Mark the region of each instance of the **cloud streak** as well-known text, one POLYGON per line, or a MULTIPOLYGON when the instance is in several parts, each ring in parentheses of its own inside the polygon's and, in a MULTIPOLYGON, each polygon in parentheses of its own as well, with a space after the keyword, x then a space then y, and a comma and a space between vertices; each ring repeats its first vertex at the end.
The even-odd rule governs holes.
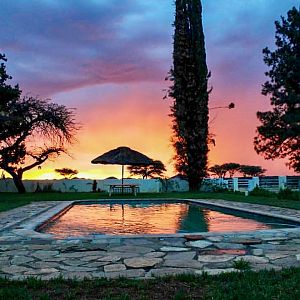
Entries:
MULTIPOLYGON (((16 80, 29 91, 45 96, 91 85, 114 83, 139 82, 157 82, 162 81, 171 64, 172 48, 172 24, 174 17, 174 4, 172 0, 159 1, 141 0, 97 0, 92 1, 70 0, 61 1, 57 0, 1 0, 0 9, 4 18, 0 19, 1 32, 0 37, 1 50, 8 54, 10 67, 16 80)), ((298 2, 294 0, 279 1, 275 0, 226 1, 220 0, 211 1, 203 0, 203 12, 209 67, 216 73, 224 74, 228 69, 230 79, 234 81, 238 78, 253 77, 258 66, 262 70, 261 48, 270 43, 274 20, 298 2), (235 71, 236 77, 231 70, 235 71)))
POLYGON ((0 20, 0 26, 7 29, 0 34, 0 41, 4 51, 10 60, 9 65, 13 64, 13 71, 26 89, 45 95, 95 84, 163 80, 159 74, 163 74, 166 64, 164 59, 157 56, 153 58, 149 53, 149 49, 157 49, 165 47, 169 31, 153 31, 154 26, 147 24, 152 18, 151 14, 143 21, 146 7, 141 1, 130 0, 114 1, 63 1, 58 0, 50 1, 18 1, 2 0, 0 7, 6 18, 0 20), (137 22, 141 23, 137 29, 137 22))

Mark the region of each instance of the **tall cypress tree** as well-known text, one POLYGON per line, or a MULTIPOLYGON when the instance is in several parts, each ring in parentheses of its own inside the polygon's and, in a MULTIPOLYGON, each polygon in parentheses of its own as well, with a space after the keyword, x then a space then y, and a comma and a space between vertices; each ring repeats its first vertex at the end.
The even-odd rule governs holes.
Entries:
POLYGON ((200 0, 176 0, 175 31, 174 40, 173 63, 173 68, 170 72, 170 78, 173 83, 170 89, 169 94, 174 100, 171 110, 171 115, 173 119, 173 135, 172 142, 176 152, 175 159, 175 169, 182 175, 187 177, 191 191, 197 190, 206 174, 207 166, 208 142, 208 94, 207 85, 209 74, 206 63, 206 58, 204 36, 202 22, 202 8, 200 0))

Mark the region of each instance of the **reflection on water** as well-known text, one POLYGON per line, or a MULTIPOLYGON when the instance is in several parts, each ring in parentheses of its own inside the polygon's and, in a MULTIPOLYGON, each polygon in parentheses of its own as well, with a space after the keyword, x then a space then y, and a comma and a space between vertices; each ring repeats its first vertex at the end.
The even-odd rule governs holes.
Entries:
POLYGON ((275 227, 264 223, 263 217, 256 217, 256 219, 250 219, 243 216, 233 215, 185 203, 157 203, 144 202, 132 204, 95 204, 75 205, 62 216, 49 224, 40 231, 53 234, 59 238, 63 238, 71 236, 82 236, 94 234, 113 234, 117 235, 150 234, 172 234, 182 232, 216 232, 250 230, 269 229, 275 227))

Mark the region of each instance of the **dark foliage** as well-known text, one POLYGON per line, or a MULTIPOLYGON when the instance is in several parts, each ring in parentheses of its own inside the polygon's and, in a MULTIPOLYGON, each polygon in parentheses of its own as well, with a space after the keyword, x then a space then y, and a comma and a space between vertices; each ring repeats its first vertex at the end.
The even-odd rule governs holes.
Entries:
POLYGON ((130 175, 141 176, 142 176, 143 179, 152 178, 162 177, 164 173, 166 170, 165 166, 162 162, 158 160, 154 160, 152 164, 147 166, 128 166, 127 169, 130 173, 130 175))
POLYGON ((231 178, 232 177, 233 177, 235 173, 240 171, 240 169, 241 165, 237 163, 224 163, 226 164, 219 165, 215 165, 209 168, 208 171, 215 175, 216 175, 220 178, 222 178, 226 177, 227 172, 231 178))
POLYGON ((173 63, 173 68, 170 72, 170 80, 174 82, 169 91, 169 96, 173 98, 174 102, 171 108, 171 115, 173 119, 173 137, 172 142, 176 152, 175 159, 175 165, 176 171, 188 178, 190 191, 198 190, 204 177, 206 176, 207 166, 208 140, 208 95, 209 93, 207 85, 209 74, 206 63, 206 58, 203 29, 202 24, 202 8, 200 0, 176 0, 175 31, 174 40, 173 63))
POLYGON ((294 191, 288 188, 284 189, 281 189, 278 194, 277 197, 279 199, 295 200, 298 201, 300 200, 300 192, 298 191, 294 191))
POLYGON ((236 172, 240 171, 240 169, 241 165, 237 163, 226 163, 222 165, 224 169, 225 171, 226 169, 226 174, 228 171, 229 177, 231 177, 232 178, 236 172))
POLYGON ((272 51, 268 48, 263 49, 264 61, 270 69, 266 74, 271 80, 264 83, 262 91, 263 95, 271 97, 271 104, 273 107, 271 111, 257 113, 258 118, 262 124, 257 129, 258 134, 254 141, 255 150, 267 159, 288 158, 289 161, 288 166, 298 172, 300 172, 300 33, 300 12, 294 7, 287 13, 287 19, 282 17, 281 22, 275 21, 276 31, 275 37, 277 50, 272 51))
POLYGON ((208 169, 208 171, 214 175, 218 176, 220 178, 224 178, 226 174, 227 170, 226 171, 224 167, 222 166, 224 165, 219 165, 217 164, 213 166, 208 169))
MULTIPOLYGON (((78 128, 74 119, 74 112, 64 106, 53 103, 33 97, 21 97, 21 92, 17 86, 13 87, 6 83, 11 78, 6 72, 5 65, 2 64, 0 70, 0 111, 2 117, 0 121, 0 169, 4 170, 11 175, 19 192, 23 193, 25 190, 22 180, 23 173, 42 164, 48 159, 54 158, 66 152, 66 145, 73 141, 75 132, 78 128)), ((6 61, 5 57, 1 55, 0 60, 6 61)))
POLYGON ((66 179, 68 178, 70 179, 74 176, 78 174, 78 170, 67 168, 63 168, 59 169, 55 169, 55 173, 56 172, 62 176, 66 179))
POLYGON ((249 192, 249 195, 253 196, 262 197, 275 197, 278 195, 274 192, 272 192, 263 188, 259 187, 255 187, 252 191, 249 192))
POLYGON ((258 177, 263 175, 266 171, 265 169, 264 169, 260 166, 242 165, 241 165, 239 169, 239 172, 245 177, 249 176, 250 177, 258 177))

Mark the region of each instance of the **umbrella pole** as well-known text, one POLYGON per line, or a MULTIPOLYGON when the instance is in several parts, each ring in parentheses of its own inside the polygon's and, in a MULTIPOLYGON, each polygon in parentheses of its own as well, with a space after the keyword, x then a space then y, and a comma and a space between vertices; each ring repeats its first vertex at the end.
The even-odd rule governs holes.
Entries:
POLYGON ((123 188, 124 176, 124 165, 122 165, 122 183, 121 181, 122 185, 122 196, 124 192, 123 188))

